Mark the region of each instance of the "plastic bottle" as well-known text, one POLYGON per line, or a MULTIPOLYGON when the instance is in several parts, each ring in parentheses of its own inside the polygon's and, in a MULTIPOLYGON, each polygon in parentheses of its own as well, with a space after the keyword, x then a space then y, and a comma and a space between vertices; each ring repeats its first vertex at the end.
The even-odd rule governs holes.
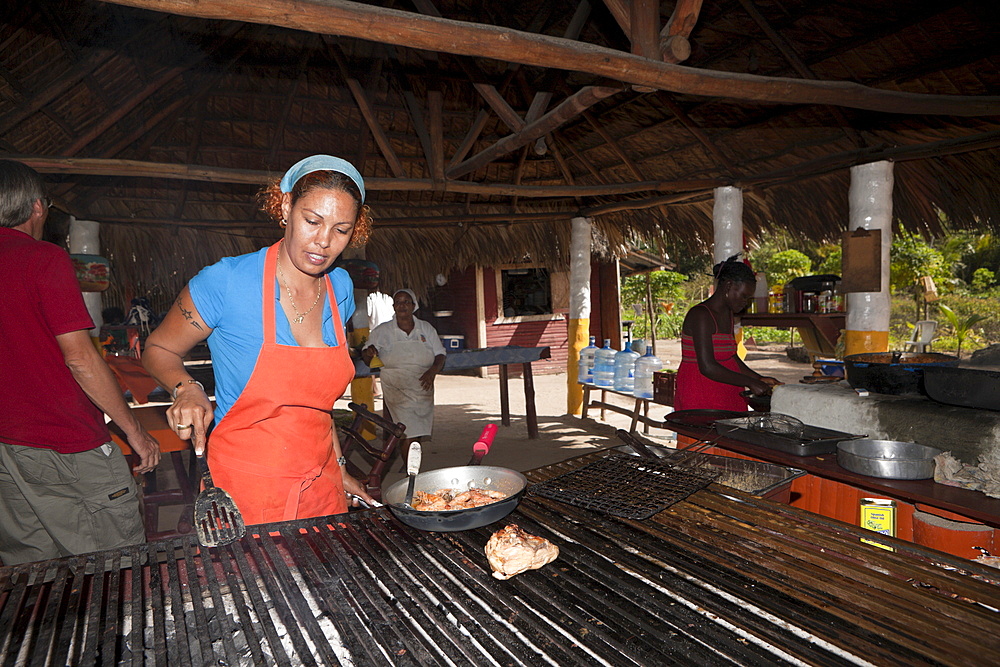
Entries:
POLYGON ((614 382, 614 368, 615 356, 618 351, 610 346, 610 339, 604 339, 604 346, 595 353, 593 376, 594 385, 598 387, 613 388, 614 382))
POLYGON ((634 370, 636 360, 640 358, 640 355, 631 349, 626 348, 615 355, 614 360, 614 377, 613 386, 616 391, 622 391, 631 394, 634 392, 634 370))
POLYGON ((578 365, 578 382, 583 383, 593 383, 593 371, 595 354, 599 348, 596 345, 596 336, 590 336, 589 345, 581 350, 578 365))
POLYGON ((637 398, 654 399, 654 384, 653 373, 661 370, 664 366, 660 359, 653 354, 651 346, 647 346, 646 354, 635 361, 634 380, 634 394, 637 398))

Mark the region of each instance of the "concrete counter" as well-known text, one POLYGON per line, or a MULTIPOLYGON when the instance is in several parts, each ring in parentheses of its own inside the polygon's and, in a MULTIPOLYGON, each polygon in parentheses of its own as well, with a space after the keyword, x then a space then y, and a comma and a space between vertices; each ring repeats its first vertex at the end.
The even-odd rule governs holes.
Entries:
POLYGON ((771 412, 789 415, 812 425, 857 434, 864 434, 872 438, 915 442, 948 451, 964 463, 976 465, 980 455, 1000 448, 1000 412, 943 405, 922 396, 898 396, 875 394, 860 396, 845 382, 829 385, 783 385, 776 388, 771 401, 771 412))

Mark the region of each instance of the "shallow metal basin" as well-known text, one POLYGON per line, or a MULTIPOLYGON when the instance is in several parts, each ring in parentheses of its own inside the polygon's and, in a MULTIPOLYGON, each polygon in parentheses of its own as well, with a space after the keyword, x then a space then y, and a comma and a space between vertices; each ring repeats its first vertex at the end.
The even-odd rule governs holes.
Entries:
POLYGON ((838 443, 838 462, 843 468, 862 475, 890 479, 915 480, 932 478, 934 474, 934 457, 942 452, 942 450, 912 442, 869 439, 858 439, 838 443))

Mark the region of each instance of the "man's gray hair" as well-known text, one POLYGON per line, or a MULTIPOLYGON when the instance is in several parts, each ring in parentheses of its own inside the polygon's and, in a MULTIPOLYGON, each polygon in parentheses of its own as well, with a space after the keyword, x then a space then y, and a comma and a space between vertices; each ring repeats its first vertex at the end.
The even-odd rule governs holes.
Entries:
POLYGON ((25 223, 31 217, 34 201, 39 200, 45 200, 45 183, 39 174, 32 168, 18 161, 4 159, 0 159, 0 227, 16 227, 25 223))

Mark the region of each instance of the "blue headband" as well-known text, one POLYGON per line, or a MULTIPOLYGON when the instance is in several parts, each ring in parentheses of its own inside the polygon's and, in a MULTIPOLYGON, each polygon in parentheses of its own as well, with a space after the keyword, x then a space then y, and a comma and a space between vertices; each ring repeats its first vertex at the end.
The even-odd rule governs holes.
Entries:
POLYGON ((318 171, 332 171, 340 173, 350 178, 359 188, 362 203, 364 203, 365 193, 364 180, 356 168, 349 162, 341 158, 327 155, 313 155, 302 160, 295 164, 285 173, 280 182, 280 190, 284 193, 289 193, 300 179, 307 174, 318 171))

